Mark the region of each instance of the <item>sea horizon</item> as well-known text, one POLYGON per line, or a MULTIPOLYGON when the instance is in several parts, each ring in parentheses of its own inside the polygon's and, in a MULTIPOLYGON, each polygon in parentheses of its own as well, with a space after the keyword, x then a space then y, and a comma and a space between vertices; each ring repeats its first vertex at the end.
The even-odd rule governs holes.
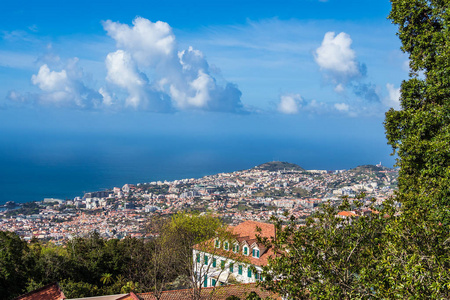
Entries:
POLYGON ((306 169, 336 170, 353 168, 362 165, 381 163, 385 166, 392 167, 393 158, 387 155, 380 158, 375 155, 373 159, 368 158, 356 160, 350 155, 337 160, 327 152, 326 148, 321 151, 314 151, 304 143, 281 139, 276 143, 269 143, 260 137, 245 141, 241 140, 240 147, 235 145, 227 147, 226 142, 208 140, 203 143, 188 143, 181 138, 165 139, 163 144, 156 145, 143 142, 137 142, 111 145, 111 140, 105 140, 97 144, 92 141, 84 141, 92 144, 92 149, 76 142, 68 146, 64 139, 53 141, 51 148, 46 146, 41 149, 34 148, 32 152, 26 152, 26 143, 14 151, 6 151, 3 143, 0 161, 3 170, 0 182, 0 206, 11 200, 18 203, 41 201, 45 198, 72 199, 78 196, 82 197, 87 192, 106 190, 129 184, 147 183, 154 181, 170 181, 189 178, 200 178, 204 176, 249 169, 263 163, 273 161, 284 161, 296 164, 306 169), (258 148, 264 148, 264 152, 258 152, 258 148))

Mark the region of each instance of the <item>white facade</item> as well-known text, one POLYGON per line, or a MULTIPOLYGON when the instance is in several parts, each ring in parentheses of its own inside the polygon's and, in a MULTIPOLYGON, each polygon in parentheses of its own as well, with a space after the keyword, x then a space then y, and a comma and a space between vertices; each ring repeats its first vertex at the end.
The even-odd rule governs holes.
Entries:
POLYGON ((205 243, 194 246, 193 253, 193 273, 199 285, 206 287, 228 284, 247 283, 254 283, 260 280, 263 267, 267 262, 268 258, 273 254, 272 250, 263 244, 258 243, 258 236, 272 239, 275 235, 275 229, 274 225, 255 221, 245 221, 234 227, 229 227, 229 235, 225 237, 213 239, 205 243))
POLYGON ((200 284, 204 287, 209 287, 229 284, 232 283, 252 283, 261 280, 262 267, 258 266, 234 260, 234 259, 216 254, 209 253, 194 249, 193 253, 194 271, 198 284, 200 284))

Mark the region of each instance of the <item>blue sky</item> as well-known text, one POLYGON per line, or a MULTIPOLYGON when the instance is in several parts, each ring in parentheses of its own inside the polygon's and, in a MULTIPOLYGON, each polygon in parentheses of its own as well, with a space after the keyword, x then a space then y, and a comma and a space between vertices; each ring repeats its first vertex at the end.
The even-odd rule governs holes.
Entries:
POLYGON ((391 107, 398 109, 399 86, 408 74, 408 59, 401 51, 395 28, 386 18, 390 9, 390 1, 348 0, 237 1, 33 1, 15 0, 0 3, 0 133, 5 137, 0 147, 3 152, 13 152, 36 145, 40 141, 27 138, 32 134, 58 137, 63 133, 75 142, 87 136, 115 136, 118 140, 131 134, 148 139, 149 143, 162 143, 166 137, 201 139, 215 143, 218 138, 230 145, 230 151, 243 147, 242 140, 259 139, 265 145, 283 140, 278 150, 260 158, 288 160, 311 167, 328 167, 320 160, 336 162, 329 168, 348 168, 360 164, 384 162, 390 166, 394 162, 384 136, 383 121, 385 112, 391 107), (295 148, 299 141, 309 147, 295 148))

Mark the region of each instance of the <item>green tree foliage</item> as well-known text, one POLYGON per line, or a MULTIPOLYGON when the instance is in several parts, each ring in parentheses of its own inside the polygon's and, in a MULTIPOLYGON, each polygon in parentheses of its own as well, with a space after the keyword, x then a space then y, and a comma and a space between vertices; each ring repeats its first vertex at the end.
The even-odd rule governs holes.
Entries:
POLYGON ((397 164, 400 168, 397 199, 402 205, 402 214, 392 232, 391 256, 384 256, 392 288, 407 297, 426 298, 450 298, 449 258, 450 250, 449 232, 450 228, 450 51, 450 0, 392 0, 392 10, 389 17, 398 27, 398 35, 402 43, 402 50, 409 55, 411 72, 408 80, 403 81, 401 88, 401 110, 397 111, 392 109, 386 113, 385 127, 388 141, 399 156, 397 164))
POLYGON ((152 220, 151 229, 158 237, 148 241, 129 237, 121 240, 115 239, 105 240, 96 231, 85 237, 77 237, 69 241, 63 246, 57 246, 51 243, 42 243, 36 240, 27 243, 14 233, 8 232, 0 232, 0 299, 10 299, 38 288, 52 282, 59 282, 66 296, 72 298, 124 293, 132 291, 139 292, 146 292, 153 291, 157 298, 161 295, 161 291, 170 288, 191 287, 192 255, 192 249, 194 245, 214 237, 218 229, 224 227, 218 219, 208 215, 190 215, 183 213, 179 213, 168 219, 152 220))
POLYGON ((119 293, 123 290, 147 291, 151 288, 150 279, 152 266, 151 259, 154 247, 154 241, 145 241, 141 239, 127 238, 120 240, 115 239, 107 240, 100 237, 96 232, 86 237, 79 237, 70 241, 64 246, 56 246, 50 243, 44 244, 35 240, 30 243, 26 243, 13 233, 7 232, 0 232, 0 299, 11 299, 17 296, 33 290, 52 282, 59 282, 67 297, 85 297, 119 293))
MULTIPOLYGON (((193 246, 199 244, 203 243, 217 236, 218 232, 223 232, 225 227, 220 220, 210 215, 193 215, 180 212, 174 215, 168 224, 164 228, 161 238, 170 244, 172 250, 170 254, 167 258, 170 263, 169 265, 175 266, 175 273, 182 275, 189 279, 186 283, 188 287, 192 289, 192 299, 199 299, 200 297, 202 286, 197 280, 196 268, 194 267, 193 254, 193 246)), ((166 271, 170 270, 168 267, 166 271)))
MULTIPOLYGON (((337 217, 337 212, 350 209, 350 204, 346 199, 338 208, 329 204, 323 205, 322 210, 307 220, 306 226, 299 226, 293 217, 285 227, 279 220, 275 224, 277 232, 276 238, 271 240, 262 240, 277 254, 269 260, 269 266, 265 267, 262 275, 266 279, 261 284, 268 289, 275 291, 292 299, 347 299, 376 298, 376 287, 373 283, 379 280, 380 272, 377 259, 385 246, 382 242, 385 227, 389 219, 385 217, 387 213, 392 214, 393 208, 386 203, 385 208, 379 213, 356 218, 352 217, 337 217)), ((355 200, 354 205, 361 206, 361 202, 355 200)))
POLYGON ((66 297, 71 298, 87 297, 95 295, 102 295, 102 290, 99 289, 97 285, 88 283, 86 282, 76 282, 72 280, 68 279, 63 279, 63 280, 59 282, 59 284, 62 290, 63 290, 66 297))
POLYGON ((0 295, 5 295, 1 297, 12 297, 20 295, 25 288, 27 283, 28 273, 32 271, 33 261, 27 243, 21 240, 20 237, 13 233, 9 232, 0 232, 0 295))
POLYGON ((256 292, 253 291, 244 299, 249 300, 262 300, 258 295, 256 292))
POLYGON ((101 278, 100 280, 104 285, 108 285, 112 283, 113 278, 111 273, 103 273, 101 278))
MULTIPOLYGON (((189 288, 191 291, 190 299, 200 299, 202 287, 203 278, 213 266, 213 257, 217 256, 217 265, 223 261, 224 266, 231 260, 236 260, 245 261, 243 257, 239 254, 216 247, 213 239, 218 238, 222 246, 226 240, 231 248, 232 233, 227 230, 227 226, 221 222, 218 218, 207 214, 189 214, 181 212, 172 216, 169 222, 162 225, 159 238, 155 240, 155 249, 153 258, 154 286, 154 296, 158 299, 161 295, 161 291, 168 288, 189 288), (193 250, 194 246, 199 249, 208 253, 210 258, 207 265, 197 265, 193 256, 193 250)), ((226 272, 225 268, 222 268, 220 272, 226 272)), ((214 294, 217 290, 213 290, 210 294, 214 294)))
POLYGON ((386 113, 385 125, 388 142, 398 154, 399 178, 399 198, 407 212, 425 214, 431 218, 448 223, 450 215, 449 207, 450 187, 450 152, 448 148, 450 141, 450 37, 449 27, 450 17, 449 12, 450 1, 445 0, 392 0, 392 10, 389 17, 399 28, 398 35, 402 43, 402 50, 409 54, 411 71, 409 80, 403 81, 401 89, 401 110, 397 111, 392 109, 386 113))
MULTIPOLYGON (((392 10, 389 17, 398 27, 398 35, 402 43, 402 49, 410 58, 410 78, 401 84, 401 110, 390 109, 386 114, 385 126, 388 142, 398 156, 397 166, 399 166, 398 192, 394 198, 399 208, 389 201, 385 202, 379 214, 347 219, 336 218, 337 210, 328 205, 323 207, 323 211, 308 219, 305 227, 297 227, 294 220, 285 228, 278 223, 277 237, 268 243, 276 253, 263 275, 268 279, 262 284, 268 288, 295 299, 450 299, 450 97, 450 0, 391 0, 392 10)), ((347 210, 345 202, 338 210, 347 210)))

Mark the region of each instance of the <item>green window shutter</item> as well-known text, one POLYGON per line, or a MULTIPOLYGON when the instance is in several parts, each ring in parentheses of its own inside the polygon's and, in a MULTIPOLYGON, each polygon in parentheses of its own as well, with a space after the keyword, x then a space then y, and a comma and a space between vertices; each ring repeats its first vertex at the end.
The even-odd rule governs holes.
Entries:
POLYGON ((248 247, 244 247, 244 255, 247 255, 248 253, 248 247))
POLYGON ((207 265, 208 263, 208 256, 206 255, 204 255, 204 264, 207 265))
POLYGON ((252 272, 250 267, 248 267, 248 274, 247 272, 248 278, 250 278, 252 277, 252 272))
POLYGON ((221 260, 221 268, 224 269, 225 267, 225 260, 221 260))
POLYGON ((243 274, 243 269, 242 265, 239 265, 238 268, 238 274, 241 275, 243 274))
POLYGON ((200 255, 201 254, 197 253, 196 258, 197 263, 200 263, 200 255))
POLYGON ((233 273, 234 272, 233 268, 234 264, 232 263, 230 263, 229 268, 230 273, 233 273))
POLYGON ((260 257, 260 251, 256 249, 253 249, 252 252, 252 256, 258 258, 260 257))
POLYGON ((229 249, 229 245, 228 242, 225 242, 224 245, 224 249, 227 250, 229 249))
POLYGON ((220 247, 220 243, 219 240, 216 240, 215 243, 215 247, 218 248, 220 247))
POLYGON ((203 282, 204 287, 207 287, 207 277, 205 274, 204 279, 204 284, 203 282))
POLYGON ((213 258, 212 265, 214 267, 216 267, 216 258, 213 258))
POLYGON ((216 280, 214 279, 212 279, 212 286, 215 286, 216 284, 216 280))

